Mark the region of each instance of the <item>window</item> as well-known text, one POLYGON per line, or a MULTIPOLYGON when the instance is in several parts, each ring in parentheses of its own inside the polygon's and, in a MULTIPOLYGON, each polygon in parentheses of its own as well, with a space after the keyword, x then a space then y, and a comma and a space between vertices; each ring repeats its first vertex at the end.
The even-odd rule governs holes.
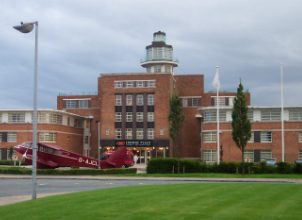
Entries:
POLYGON ((289 120, 292 121, 302 121, 302 111, 289 111, 289 120))
POLYGON ((7 142, 17 142, 17 136, 15 132, 8 132, 7 135, 7 142))
POLYGON ((248 139, 248 143, 254 143, 254 132, 251 132, 251 136, 249 140, 248 139))
POLYGON ((110 135, 110 130, 111 129, 107 128, 105 130, 105 135, 108 136, 110 135))
POLYGON ((162 127, 160 130, 160 134, 161 136, 164 135, 164 129, 162 127))
POLYGON ((147 82, 147 86, 145 87, 151 88, 155 88, 155 80, 148 80, 147 82))
POLYGON ((83 120, 76 118, 74 120, 74 127, 77 128, 83 128, 83 120))
POLYGON ((89 106, 90 100, 79 100, 79 108, 89 108, 89 106))
POLYGON ((154 104, 154 94, 148 94, 147 98, 148 104, 149 106, 153 106, 154 104))
POLYGON ((131 112, 126 112, 126 122, 132 122, 133 120, 133 113, 131 112))
POLYGON ((250 110, 249 108, 247 115, 249 120, 252 121, 253 121, 253 110, 250 110))
POLYGON ((48 113, 42 112, 38 112, 38 122, 41 123, 48 123, 48 119, 47 121, 48 117, 48 113))
POLYGON ((62 115, 56 114, 51 113, 50 115, 49 113, 49 123, 58 124, 62 124, 63 120, 63 119, 62 115))
POLYGON ((143 139, 144 137, 144 135, 143 128, 137 128, 136 133, 136 139, 143 139))
POLYGON ((122 112, 116 112, 115 115, 115 122, 122 122, 122 112))
POLYGON ((144 113, 142 112, 136 112, 136 122, 143 122, 144 120, 144 113))
POLYGON ((137 96, 136 94, 136 105, 140 106, 144 105, 144 96, 142 94, 138 94, 137 96))
POLYGON ((147 139, 154 139, 154 128, 148 128, 147 131, 147 139))
POLYGON ((122 106, 122 95, 115 95, 115 106, 122 106))
POLYGON ((197 107, 201 105, 200 101, 200 97, 181 97, 182 108, 183 107, 197 107))
POLYGON ((23 112, 12 112, 8 113, 8 122, 11 123, 24 123, 25 121, 25 113, 23 112))
POLYGON ((250 150, 248 150, 244 152, 244 161, 247 162, 254 162, 254 151, 250 150))
POLYGON ((128 95, 130 94, 126 95, 126 105, 128 106, 132 106, 133 104, 133 95, 128 95))
MULTIPOLYGON (((219 106, 229 106, 231 105, 230 100, 233 100, 234 98, 235 97, 231 97, 219 96, 218 99, 219 106)), ((211 97, 212 105, 213 106, 217 106, 217 97, 211 97)))
POLYGON ((154 68, 154 72, 161 72, 161 66, 159 65, 155 65, 154 68))
POLYGON ((299 150, 298 160, 302 160, 302 150, 299 150))
POLYGON ((272 154, 271 150, 262 150, 260 153, 260 159, 261 161, 265 161, 269 159, 272 159, 272 154))
POLYGON ((298 137, 298 142, 301 143, 302 143, 302 132, 299 132, 298 137))
POLYGON ((154 122, 154 112, 148 112, 147 115, 147 121, 150 122, 154 122))
POLYGON ((122 88, 123 86, 123 82, 121 81, 114 81, 114 88, 122 88))
POLYGON ((203 161, 207 163, 213 163, 217 161, 217 156, 216 152, 218 151, 214 150, 204 150, 203 153, 203 161))
POLYGON ((126 81, 126 88, 133 88, 134 86, 134 82, 132 81, 126 81))
MULTIPOLYGON (((206 111, 202 114, 204 114, 204 122, 216 122, 216 109, 215 111, 211 110, 213 111, 206 111)), ((221 110, 220 112, 219 110, 219 118, 220 122, 226 121, 226 111, 221 110)))
POLYGON ((39 141, 42 142, 56 142, 56 133, 52 132, 42 132, 40 133, 39 134, 39 141))
POLYGON ((122 139, 122 129, 120 128, 116 128, 115 131, 115 139, 122 139))
POLYGON ((126 131, 126 139, 132 139, 133 138, 132 129, 133 128, 127 128, 126 131))
POLYGON ((0 112, 0 123, 2 123, 2 114, 0 112))
POLYGON ((84 144, 89 144, 89 136, 85 136, 84 139, 84 144))
POLYGON ((70 109, 77 108, 77 100, 65 100, 65 107, 66 109, 70 109))
POLYGON ((272 141, 272 133, 269 131, 263 131, 260 133, 260 137, 261 143, 271 143, 272 141))
POLYGON ((137 81, 136 83, 136 87, 141 88, 145 87, 144 86, 144 81, 137 81))
POLYGON ((273 110, 269 111, 261 111, 261 120, 264 121, 277 121, 281 119, 281 114, 279 110, 273 110))
POLYGON ((203 134, 202 132, 203 142, 206 143, 212 143, 216 142, 216 136, 217 136, 216 132, 204 132, 203 134))

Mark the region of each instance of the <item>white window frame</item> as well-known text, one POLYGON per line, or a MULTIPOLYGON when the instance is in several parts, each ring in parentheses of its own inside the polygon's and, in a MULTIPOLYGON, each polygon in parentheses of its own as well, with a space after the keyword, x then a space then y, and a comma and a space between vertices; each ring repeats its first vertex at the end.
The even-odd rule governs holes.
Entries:
POLYGON ((281 112, 278 110, 262 110, 261 113, 261 121, 280 121, 281 119, 281 112))
POLYGON ((127 94, 126 97, 126 106, 132 106, 133 104, 133 95, 131 94, 127 94))
POLYGON ((122 112, 115 112, 115 122, 122 122, 122 112))
POLYGON ((115 131, 115 139, 119 139, 118 140, 122 139, 122 129, 120 128, 116 128, 115 131))
POLYGON ((126 122, 133 122, 133 112, 126 112, 126 122))
POLYGON ((39 142, 46 143, 44 142, 51 143, 55 143, 56 141, 56 133, 54 132, 40 132, 39 135, 39 142))
POLYGON ((89 108, 90 100, 88 99, 84 99, 86 100, 79 100, 79 103, 78 104, 80 109, 85 109, 89 108))
POLYGON ((155 88, 156 86, 156 80, 148 80, 147 83, 146 87, 149 88, 155 88))
POLYGON ((147 121, 150 122, 154 122, 154 112, 147 112, 147 121))
POLYGON ((136 112, 136 122, 143 122, 144 120, 144 112, 136 112))
POLYGON ((129 140, 133 139, 133 132, 132 128, 126 128, 126 136, 125 134, 126 137, 125 138, 129 140))
POLYGON ((252 150, 245 150, 244 153, 244 161, 247 162, 254 162, 254 151, 252 150))
POLYGON ((302 143, 302 132, 299 132, 298 135, 298 142, 301 143, 302 143))
POLYGON ((261 150, 260 153, 260 159, 261 161, 265 161, 269 159, 272 159, 272 151, 270 150, 261 150))
POLYGON ((202 157, 204 162, 209 163, 213 163, 217 162, 217 150, 203 150, 203 157, 202 157))
POLYGON ((154 128, 148 128, 147 131, 147 139, 153 140, 154 138, 154 128))
POLYGON ((115 106, 122 106, 122 95, 115 95, 115 106))
POLYGON ((202 133, 202 137, 203 143, 216 143, 217 139, 217 132, 213 131, 209 132, 204 132, 202 133))
POLYGON ((261 131, 260 134, 260 142, 263 143, 272 143, 272 132, 270 131, 261 131))
POLYGON ((11 143, 16 142, 17 142, 17 136, 16 132, 8 132, 7 135, 7 142, 11 143))
POLYGON ((154 104, 154 94, 148 94, 147 98, 147 102, 148 106, 153 106, 154 104))
POLYGON ((123 81, 114 81, 114 88, 123 88, 123 81))
POLYGON ((9 112, 8 115, 8 122, 11 123, 25 123, 25 112, 9 112))
POLYGON ((134 81, 126 81, 126 88, 134 88, 134 81))
POLYGON ((143 139, 144 139, 144 129, 142 128, 137 128, 136 131, 136 139, 140 140, 143 139))
POLYGON ((65 108, 68 109, 73 109, 78 108, 78 104, 77 100, 64 100, 65 102, 65 108))
POLYGON ((136 97, 136 105, 139 106, 143 106, 144 104, 144 95, 142 94, 137 94, 136 97))
POLYGON ((144 88, 144 81, 136 81, 136 87, 139 88, 144 88))

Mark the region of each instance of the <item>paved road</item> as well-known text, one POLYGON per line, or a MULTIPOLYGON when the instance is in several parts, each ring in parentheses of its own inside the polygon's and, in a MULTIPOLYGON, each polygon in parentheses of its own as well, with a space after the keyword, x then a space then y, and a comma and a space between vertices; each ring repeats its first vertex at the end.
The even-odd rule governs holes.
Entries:
MULTIPOLYGON (((223 179, 225 178, 170 178, 162 177, 158 178, 148 177, 129 177, 97 176, 40 176, 38 180, 37 193, 38 198, 55 194, 58 194, 83 191, 97 189, 102 189, 125 186, 149 185, 162 184, 169 184, 195 182, 262 182, 287 183, 302 184, 302 179, 272 179, 232 178, 223 179)), ((31 176, 0 175, 0 205, 3 205, 31 199, 32 185, 31 176)))

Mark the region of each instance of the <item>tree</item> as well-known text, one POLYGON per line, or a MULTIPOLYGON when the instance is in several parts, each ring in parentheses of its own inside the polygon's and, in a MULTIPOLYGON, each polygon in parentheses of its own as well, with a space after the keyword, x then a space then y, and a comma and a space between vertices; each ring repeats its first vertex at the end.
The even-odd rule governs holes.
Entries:
POLYGON ((237 94, 234 100, 234 104, 232 112, 232 137, 234 141, 238 147, 241 151, 242 155, 242 161, 243 167, 242 171, 244 174, 244 153, 247 143, 251 136, 251 124, 248 118, 248 111, 245 94, 243 92, 243 86, 240 81, 238 89, 237 90, 237 94))
POLYGON ((177 95, 173 94, 170 100, 170 111, 168 119, 170 124, 169 131, 170 138, 172 139, 173 145, 174 155, 179 156, 178 145, 177 141, 179 137, 180 132, 182 123, 184 119, 184 116, 182 110, 181 100, 177 95))

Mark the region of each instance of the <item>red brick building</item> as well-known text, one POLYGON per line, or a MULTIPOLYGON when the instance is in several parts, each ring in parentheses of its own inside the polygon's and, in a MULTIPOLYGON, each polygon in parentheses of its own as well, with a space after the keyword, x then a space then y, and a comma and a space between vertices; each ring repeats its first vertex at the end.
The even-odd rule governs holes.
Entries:
MULTIPOLYGON (((38 110, 38 141, 45 143, 54 144, 75 152, 80 154, 89 155, 91 149, 90 148, 89 138, 90 134, 90 118, 85 117, 71 113, 55 110, 38 110)), ((4 160, 11 159, 13 152, 12 147, 20 143, 32 141, 32 110, 13 109, 15 110, 0 110, 0 160, 4 160)))
MULTIPOLYGON (((221 157, 223 161, 241 161, 241 153, 232 140, 231 115, 234 98, 237 95, 233 92, 221 92, 217 101, 215 92, 204 92, 204 74, 175 74, 174 69, 178 66, 178 62, 173 56, 173 46, 166 44, 165 33, 161 31, 154 33, 152 43, 146 47, 146 57, 141 63, 142 67, 146 68, 146 72, 138 73, 108 73, 100 74, 98 81, 98 93, 93 95, 58 95, 57 100, 57 110, 51 110, 49 114, 63 115, 62 123, 49 123, 39 122, 38 132, 56 133, 55 143, 67 149, 95 157, 103 151, 110 150, 121 145, 125 145, 140 157, 138 162, 144 163, 152 157, 164 157, 176 155, 169 136, 169 100, 174 92, 181 98, 184 116, 181 134, 179 138, 179 152, 181 157, 200 160, 211 163, 217 162, 216 123, 216 104, 219 100, 220 112, 220 135, 221 157), (72 119, 74 121, 82 121, 82 126, 78 127, 67 121, 72 119)), ((252 125, 252 137, 246 149, 245 156, 247 161, 259 161, 269 159, 281 160, 281 113, 280 108, 272 107, 250 107, 249 115, 252 125)), ((302 161, 302 107, 287 107, 284 112, 285 127, 284 131, 285 141, 285 161, 293 162, 298 159, 302 161)), ((2 132, 0 147, 7 147, 23 141, 31 140, 31 121, 26 120, 21 123, 8 123, 9 113, 4 112, 0 114, 0 132, 2 132), (11 131, 15 131, 18 137, 16 141, 8 143, 9 136, 11 131)), ((250 94, 246 93, 247 103, 250 105, 250 94)), ((31 113, 27 111, 27 118, 29 119, 31 113)))

